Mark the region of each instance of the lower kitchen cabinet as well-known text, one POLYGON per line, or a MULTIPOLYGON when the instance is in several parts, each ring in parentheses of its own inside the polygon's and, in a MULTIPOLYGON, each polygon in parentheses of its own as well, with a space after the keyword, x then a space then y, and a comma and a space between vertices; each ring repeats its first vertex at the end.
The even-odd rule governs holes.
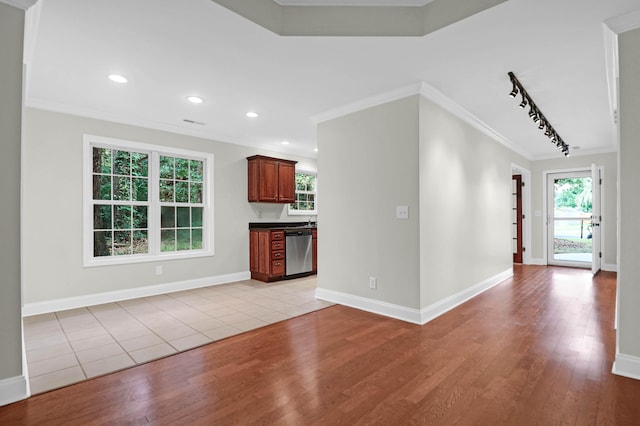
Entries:
POLYGON ((285 242, 283 230, 250 230, 250 266, 251 278, 254 279, 267 282, 282 279, 285 274, 285 242))
MULTIPOLYGON (((251 278, 259 281, 268 282, 280 280, 286 277, 286 244, 285 231, 282 229, 259 229, 250 229, 250 266, 251 278)), ((317 273, 317 230, 313 228, 312 235, 312 269, 311 273, 317 273)))

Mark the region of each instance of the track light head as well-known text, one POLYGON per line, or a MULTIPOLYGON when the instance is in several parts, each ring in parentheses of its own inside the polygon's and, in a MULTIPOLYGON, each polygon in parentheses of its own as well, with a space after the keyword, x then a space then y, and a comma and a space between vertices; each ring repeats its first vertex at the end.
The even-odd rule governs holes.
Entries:
POLYGON ((531 105, 531 106, 528 116, 529 114, 529 117, 533 118, 537 116, 537 110, 536 112, 533 106, 534 105, 531 105))
POLYGON ((546 124, 546 123, 544 119, 540 119, 540 122, 538 126, 538 129, 543 130, 546 124))
POLYGON ((520 108, 524 109, 526 107, 527 103, 527 101, 523 93, 522 101, 519 105, 520 108))
POLYGON ((511 80, 513 86, 512 90, 509 95, 510 97, 515 98, 519 92, 518 87, 515 76, 512 72, 508 72, 510 73, 508 74, 511 80))

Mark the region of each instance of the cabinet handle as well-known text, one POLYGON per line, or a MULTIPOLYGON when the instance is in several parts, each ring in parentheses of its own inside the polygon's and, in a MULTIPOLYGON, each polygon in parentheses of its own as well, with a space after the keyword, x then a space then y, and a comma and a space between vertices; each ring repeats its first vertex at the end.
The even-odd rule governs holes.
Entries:
POLYGON ((282 263, 278 262, 274 265, 279 266, 281 266, 281 264, 282 263))
POLYGON ((281 257, 282 254, 280 253, 276 253, 275 252, 274 257, 281 257))

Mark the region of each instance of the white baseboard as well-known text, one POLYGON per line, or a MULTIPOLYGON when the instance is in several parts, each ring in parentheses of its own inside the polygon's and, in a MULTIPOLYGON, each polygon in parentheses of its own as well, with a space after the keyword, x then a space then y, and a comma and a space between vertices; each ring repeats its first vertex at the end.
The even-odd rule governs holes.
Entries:
POLYGON ((366 311, 416 324, 420 324, 420 311, 417 309, 389 303, 377 300, 331 290, 321 288, 317 288, 315 292, 315 298, 347 306, 366 311))
POLYGON ((25 399, 29 396, 28 389, 28 382, 25 375, 0 380, 0 406, 2 406, 25 399))
POLYGON ((408 322, 422 325, 429 321, 461 304, 475 296, 485 291, 513 275, 513 271, 511 268, 490 278, 467 289, 420 310, 377 300, 321 288, 316 288, 315 297, 319 299, 347 306, 408 322))
POLYGON ((640 358, 628 355, 617 353, 613 365, 612 369, 612 373, 618 375, 638 380, 640 380, 640 358))
POLYGON ((616 272, 618 271, 618 267, 617 264, 605 264, 603 263, 601 267, 601 268, 603 271, 616 272))
POLYGON ((420 323, 424 324, 432 320, 467 301, 485 291, 489 289, 512 276, 513 276, 513 268, 508 269, 485 280, 471 287, 439 301, 424 308, 420 311, 421 317, 420 323))
POLYGON ((535 265, 547 265, 547 263, 545 259, 543 258, 530 258, 528 263, 526 264, 535 265))
POLYGON ((30 316, 108 303, 175 292, 210 286, 223 284, 250 279, 250 271, 208 277, 191 280, 141 287, 94 294, 25 304, 22 311, 23 316, 30 316))

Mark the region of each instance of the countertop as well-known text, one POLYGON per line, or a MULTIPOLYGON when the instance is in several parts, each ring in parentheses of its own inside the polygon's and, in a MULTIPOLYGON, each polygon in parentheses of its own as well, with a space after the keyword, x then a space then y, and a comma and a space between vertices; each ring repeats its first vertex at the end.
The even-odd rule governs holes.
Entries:
POLYGON ((308 222, 255 222, 253 223, 249 223, 249 229, 283 229, 294 228, 317 229, 317 222, 311 222, 311 224, 308 222))

